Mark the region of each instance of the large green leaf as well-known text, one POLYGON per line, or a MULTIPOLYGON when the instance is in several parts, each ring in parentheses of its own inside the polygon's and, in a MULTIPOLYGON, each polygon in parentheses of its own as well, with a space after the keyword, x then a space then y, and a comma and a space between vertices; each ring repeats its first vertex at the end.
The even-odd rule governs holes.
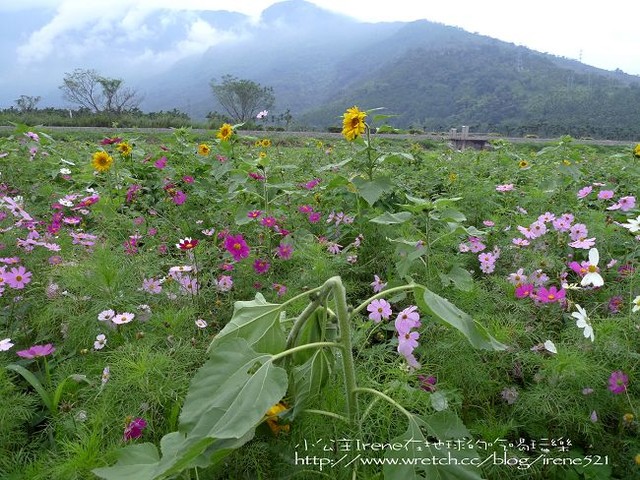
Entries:
POLYGON ((266 302, 262 294, 257 293, 253 301, 237 301, 234 305, 234 310, 231 320, 217 335, 209 348, 213 348, 215 344, 227 338, 244 338, 253 350, 264 353, 279 353, 284 349, 286 341, 285 335, 279 321, 281 305, 266 302))
POLYGON ((217 438, 238 438, 257 425, 268 409, 282 399, 286 392, 288 381, 286 371, 271 362, 271 355, 254 352, 243 338, 228 338, 212 345, 210 359, 200 368, 191 383, 180 417, 180 430, 191 435, 206 436, 217 438))
POLYGON ((360 177, 356 177, 352 181, 357 190, 359 195, 371 206, 385 193, 392 191, 393 187, 393 184, 390 178, 386 177, 378 177, 371 181, 368 181, 360 177))
MULTIPOLYGON (((324 326, 327 313, 324 307, 318 307, 308 318, 296 336, 291 347, 300 346, 306 344, 318 342, 325 340, 325 330, 324 326)), ((301 365, 314 355, 314 350, 308 349, 293 353, 291 357, 294 364, 301 365)))
POLYGON ((323 389, 330 377, 335 362, 335 358, 332 351, 326 348, 322 348, 315 351, 311 357, 304 364, 294 367, 292 374, 293 378, 293 389, 294 400, 293 417, 303 410, 309 402, 321 395, 323 389))
POLYGON ((404 212, 394 213, 386 212, 371 219, 370 222, 386 225, 399 224, 404 223, 410 219, 412 215, 410 212, 404 212))
POLYGON ((491 350, 505 350, 507 346, 499 342, 489 334, 483 326, 466 313, 462 311, 452 304, 447 300, 431 291, 422 285, 417 285, 414 290, 414 295, 419 308, 425 312, 429 312, 441 321, 455 328, 465 335, 471 344, 476 348, 491 350))
POLYGON ((441 272, 439 276, 444 286, 448 286, 452 283, 459 290, 467 292, 473 290, 473 279, 470 273, 465 269, 459 266, 455 265, 447 273, 441 272))
MULTIPOLYGON (((438 480, 483 480, 478 469, 468 464, 469 460, 478 456, 474 450, 458 450, 454 441, 448 447, 446 442, 435 445, 431 436, 428 440, 423 433, 422 429, 430 430, 428 424, 413 414, 410 419, 407 431, 399 437, 391 440, 390 444, 403 444, 406 448, 396 450, 392 449, 386 450, 383 471, 385 480, 415 480, 419 479, 438 480), (466 465, 461 465, 464 458, 466 465)), ((439 436, 439 440, 447 440, 444 438, 439 436)))
POLYGON ((114 466, 94 470, 95 475, 108 480, 144 480, 165 479, 186 469, 197 466, 204 467, 218 462, 234 449, 241 446, 252 438, 256 427, 263 419, 267 410, 281 400, 286 393, 288 381, 286 371, 271 362, 271 355, 258 353, 252 350, 245 339, 239 338, 229 338, 214 345, 209 359, 198 371, 192 381, 181 413, 179 431, 166 434, 161 441, 161 457, 154 445, 150 444, 128 446, 121 451, 118 463, 114 466))

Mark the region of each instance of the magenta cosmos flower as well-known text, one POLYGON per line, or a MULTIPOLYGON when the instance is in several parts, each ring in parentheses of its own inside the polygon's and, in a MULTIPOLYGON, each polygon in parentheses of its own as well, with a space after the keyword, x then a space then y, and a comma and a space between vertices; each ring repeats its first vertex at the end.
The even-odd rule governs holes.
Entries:
POLYGON ((241 234, 236 235, 229 235, 225 238, 224 247, 233 257, 235 261, 239 261, 249 256, 250 249, 246 242, 241 234))
POLYGON ((180 239, 178 244, 177 242, 176 247, 182 250, 189 250, 194 248, 198 245, 199 241, 196 239, 192 239, 189 237, 185 237, 184 239, 180 239))
POLYGON ((47 356, 56 351, 55 347, 51 344, 44 345, 35 345, 25 350, 17 351, 16 354, 21 357, 27 359, 32 359, 47 356))
POLYGON ((141 437, 144 429, 147 425, 147 422, 143 418, 137 417, 139 418, 132 419, 125 428, 123 437, 124 441, 127 441, 141 437))
POLYGON ((270 267, 270 263, 267 261, 263 259, 256 259, 253 265, 254 271, 259 274, 263 274, 267 272, 268 271, 270 267))
POLYGON ((628 376, 622 371, 618 370, 611 373, 609 380, 609 385, 608 387, 611 392, 615 394, 620 394, 626 391, 628 383, 628 376))
POLYGON ((383 319, 388 320, 392 314, 391 305, 386 300, 382 299, 374 299, 367 307, 367 311, 369 311, 369 318, 376 323, 380 323, 383 319))
POLYGON ((543 303, 562 302, 565 298, 566 294, 565 290, 561 288, 558 290, 556 286, 552 286, 547 289, 543 286, 538 289, 536 293, 536 299, 543 303))

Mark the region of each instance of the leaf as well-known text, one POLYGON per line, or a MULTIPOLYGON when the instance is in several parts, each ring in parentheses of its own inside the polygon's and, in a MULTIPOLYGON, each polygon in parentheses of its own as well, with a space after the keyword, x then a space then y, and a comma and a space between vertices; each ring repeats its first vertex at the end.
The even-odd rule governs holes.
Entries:
POLYGON ((155 473, 159 459, 159 454, 156 446, 150 443, 142 443, 128 446, 119 451, 117 464, 110 467, 99 468, 92 470, 95 475, 106 480, 143 480, 155 478, 155 473))
POLYGON ((404 212, 394 213, 386 212, 381 215, 377 216, 370 220, 370 222, 380 224, 386 225, 399 224, 404 223, 410 219, 412 215, 410 212, 404 212))
POLYGON ((229 322, 216 336, 209 348, 211 350, 216 343, 228 337, 237 338, 244 338, 255 351, 266 353, 279 353, 284 349, 286 341, 284 332, 279 321, 280 312, 282 308, 281 304, 267 303, 262 294, 256 293, 255 299, 251 301, 235 301, 233 316, 229 322))
POLYGON ((448 401, 445 395, 441 391, 436 391, 430 395, 431 404, 434 409, 438 412, 446 410, 448 407, 448 401))
POLYGON ((385 193, 392 191, 393 187, 393 184, 390 178, 386 177, 378 177, 371 181, 367 181, 360 177, 356 177, 352 181, 357 190, 359 195, 371 206, 385 193))
POLYGON ((383 470, 385 480, 415 480, 419 479, 456 480, 482 480, 479 469, 468 464, 470 459, 478 457, 474 450, 457 449, 454 441, 449 447, 445 442, 435 445, 432 438, 427 439, 423 433, 422 429, 429 430, 429 425, 415 415, 411 415, 407 431, 402 435, 392 440, 390 444, 402 444, 405 448, 387 450, 384 456, 386 460, 383 470), (461 464, 464 457, 465 465, 461 464), (452 460, 458 458, 458 462, 452 460))
POLYGON ((462 291, 468 292, 473 289, 473 279, 471 275, 467 270, 455 265, 454 265, 448 273, 438 273, 444 287, 448 286, 452 283, 458 289, 462 291))
POLYGON ((332 171, 336 170, 352 161, 352 157, 342 161, 338 163, 331 164, 320 167, 316 170, 319 172, 326 171, 332 171))
MULTIPOLYGON (((303 326, 298 333, 292 345, 291 346, 293 347, 316 342, 324 341, 324 336, 323 319, 326 315, 325 307, 318 307, 305 322, 303 326)), ((291 357, 295 364, 300 365, 306 362, 314 355, 314 351, 309 349, 293 353, 291 357)))
POLYGON ((180 431, 200 437, 229 438, 240 438, 259 423, 268 409, 282 399, 286 392, 288 381, 286 371, 270 362, 271 356, 253 351, 245 339, 227 337, 224 341, 212 343, 210 358, 198 371, 191 383, 180 417, 180 431))
POLYGON ((294 417, 311 401, 321 396, 324 387, 331 376, 331 372, 335 363, 335 358, 331 350, 326 348, 319 348, 313 354, 304 364, 294 367, 292 374, 293 380, 294 404, 292 417, 294 417))
POLYGON ((5 368, 13 371, 21 375, 36 391, 40 396, 43 403, 50 412, 54 414, 54 408, 52 400, 49 394, 34 374, 22 366, 17 364, 8 364, 5 368))
POLYGON ((443 411, 439 411, 424 418, 428 434, 442 440, 445 439, 454 439, 471 438, 471 434, 458 416, 450 410, 445 410, 443 411))
POLYGON ((414 290, 414 295, 419 308, 424 311, 429 312, 442 322, 455 328, 461 332, 475 348, 491 350, 505 350, 507 346, 499 342, 488 333, 484 327, 470 316, 456 307, 447 300, 431 291, 422 285, 417 285, 414 290))

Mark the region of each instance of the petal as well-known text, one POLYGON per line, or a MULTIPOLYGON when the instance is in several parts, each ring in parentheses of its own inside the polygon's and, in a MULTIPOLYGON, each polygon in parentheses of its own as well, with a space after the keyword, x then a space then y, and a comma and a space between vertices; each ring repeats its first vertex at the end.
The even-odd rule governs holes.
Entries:
POLYGON ((598 266, 597 265, 599 261, 599 253, 597 249, 598 248, 591 248, 589 251, 589 263, 594 266, 598 266))

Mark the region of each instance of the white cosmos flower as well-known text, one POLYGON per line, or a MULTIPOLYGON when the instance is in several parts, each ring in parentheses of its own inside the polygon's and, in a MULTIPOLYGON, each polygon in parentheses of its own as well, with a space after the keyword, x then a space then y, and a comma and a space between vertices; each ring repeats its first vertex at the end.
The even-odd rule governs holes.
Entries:
POLYGON ((556 354, 557 352, 557 350, 555 344, 550 340, 548 340, 544 342, 544 347, 546 351, 556 354))
POLYGON ((604 283, 602 276, 598 273, 599 270, 597 266, 599 261, 599 251, 595 248, 591 248, 589 251, 589 265, 587 269, 588 271, 582 279, 580 284, 583 286, 592 285, 595 287, 601 287, 604 283))
POLYGON ((583 329, 583 334, 585 338, 590 338, 593 343, 594 339, 594 332, 587 314, 585 310, 578 304, 576 304, 577 311, 571 313, 571 316, 575 318, 577 327, 583 329))
POLYGON ((640 311, 640 295, 639 295, 635 297, 632 303, 634 304, 632 311, 634 313, 638 311, 640 311))
POLYGON ((632 233, 636 233, 640 232, 640 215, 635 219, 629 219, 628 223, 621 223, 620 225, 627 229, 632 233))

